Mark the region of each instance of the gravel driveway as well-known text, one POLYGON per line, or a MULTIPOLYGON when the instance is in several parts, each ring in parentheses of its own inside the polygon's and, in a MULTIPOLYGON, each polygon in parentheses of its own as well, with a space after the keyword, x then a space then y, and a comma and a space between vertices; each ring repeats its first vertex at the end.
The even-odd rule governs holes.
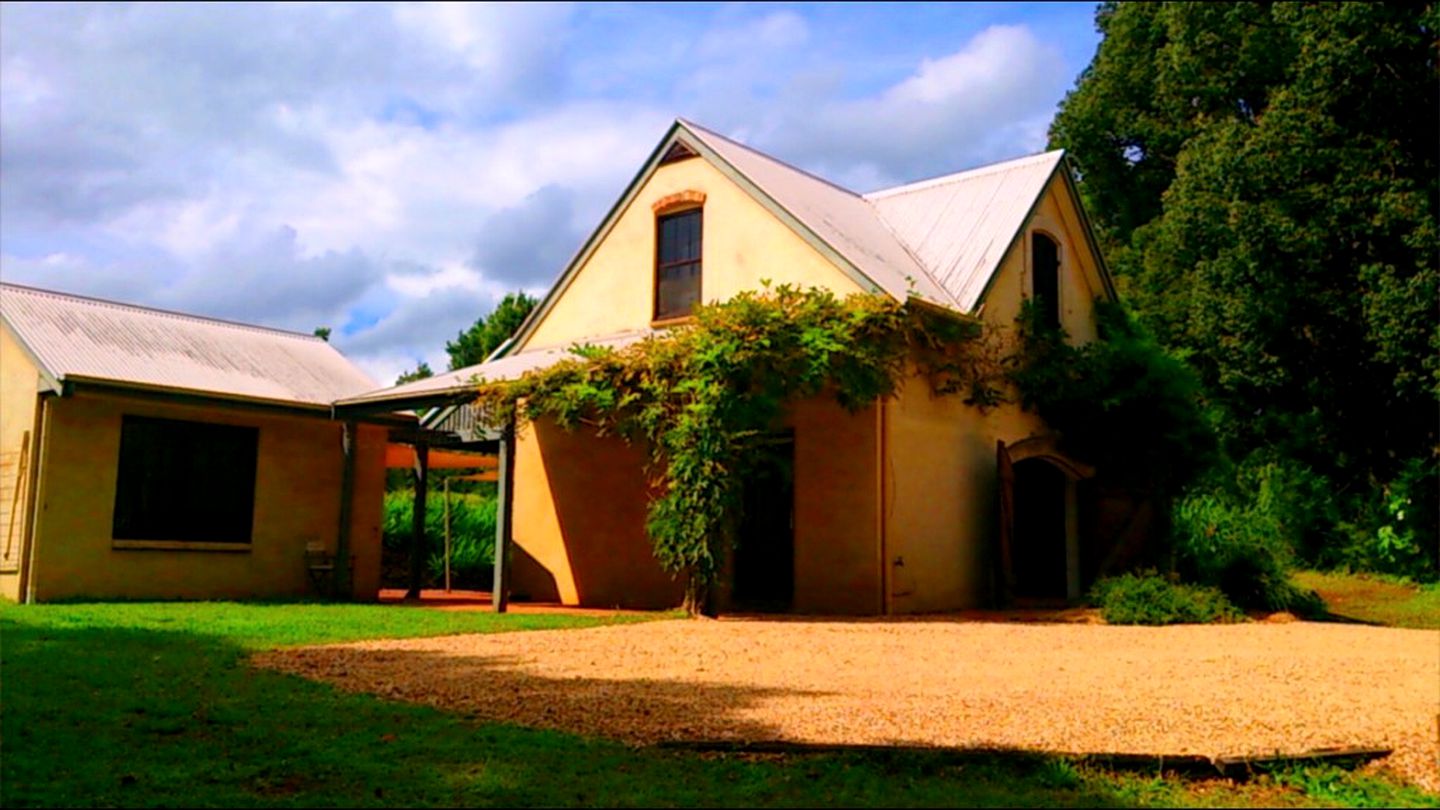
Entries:
POLYGON ((1327 746, 1383 746, 1397 749, 1384 764, 1432 791, 1440 790, 1440 632, 1310 623, 1185 626, 1154 628, 943 621, 674 620, 599 628, 382 641, 278 651, 257 657, 257 663, 361 691, 466 712, 474 717, 645 743, 667 740, 788 740, 808 742, 1015 747, 1066 752, 1229 755, 1297 752, 1327 746))

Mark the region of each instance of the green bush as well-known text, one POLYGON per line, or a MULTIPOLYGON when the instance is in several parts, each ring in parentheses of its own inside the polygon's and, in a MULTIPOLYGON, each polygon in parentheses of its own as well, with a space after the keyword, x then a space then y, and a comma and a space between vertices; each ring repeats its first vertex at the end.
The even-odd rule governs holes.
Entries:
POLYGON ((1060 436, 1065 451, 1097 467, 1103 477, 1137 491, 1171 496, 1204 474, 1217 458, 1216 438, 1204 413, 1197 375, 1181 358, 1168 353, 1145 332, 1118 303, 1098 301, 1095 308, 1100 339, 1072 346, 1059 330, 1044 323, 1039 309, 1027 300, 1018 319, 1022 350, 1008 361, 1013 365, 1009 376, 1016 385, 1024 408, 1037 412, 1060 436))
POLYGON ((1233 603, 1247 609, 1284 610, 1305 616, 1318 615, 1325 607, 1316 593, 1298 588, 1290 579, 1296 549, 1310 533, 1324 531, 1327 516, 1311 505, 1322 501, 1323 481, 1297 465, 1270 461, 1243 464, 1235 470, 1230 485, 1192 491, 1176 502, 1172 516, 1172 534, 1179 568, 1190 581, 1220 589, 1233 603))
POLYGON ((1244 615, 1216 588, 1175 583, 1150 570, 1100 580, 1092 588, 1091 599, 1101 610, 1103 618, 1110 624, 1157 625, 1237 621, 1244 615))
POLYGON ((1376 490, 1355 521, 1339 524, 1345 540, 1339 547, 1339 552, 1323 562, 1353 570, 1374 572, 1407 578, 1419 582, 1435 582, 1440 579, 1440 539, 1437 535, 1440 517, 1437 513, 1436 492, 1440 490, 1440 464, 1433 458, 1416 458, 1408 460, 1389 484, 1376 490))
MULTIPOLYGON (((486 589, 490 587, 493 569, 497 500, 492 496, 451 493, 450 499, 452 586, 486 589)), ((389 550, 408 550, 412 531, 414 495, 410 490, 387 492, 384 502, 384 545, 389 550)), ((444 573, 444 493, 429 491, 427 495, 426 516, 426 552, 427 572, 432 583, 442 582, 444 573)))

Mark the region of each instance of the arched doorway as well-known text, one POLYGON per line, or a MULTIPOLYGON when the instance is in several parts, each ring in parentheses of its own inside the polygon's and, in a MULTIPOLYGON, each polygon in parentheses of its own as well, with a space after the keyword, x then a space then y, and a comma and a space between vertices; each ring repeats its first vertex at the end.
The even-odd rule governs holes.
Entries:
POLYGON ((999 602, 1007 603, 1016 599, 1054 601, 1079 599, 1083 593, 1078 487, 1083 480, 1093 477, 1094 469, 1061 453, 1053 436, 1028 438, 1007 447, 1003 441, 997 442, 1000 488, 1000 521, 998 561, 999 602))
POLYGON ((1041 599, 1063 599, 1078 596, 1068 593, 1067 490, 1070 482, 1062 470, 1045 458, 1037 457, 1016 462, 1014 466, 1014 524, 1013 551, 1014 595, 1018 598, 1041 599))

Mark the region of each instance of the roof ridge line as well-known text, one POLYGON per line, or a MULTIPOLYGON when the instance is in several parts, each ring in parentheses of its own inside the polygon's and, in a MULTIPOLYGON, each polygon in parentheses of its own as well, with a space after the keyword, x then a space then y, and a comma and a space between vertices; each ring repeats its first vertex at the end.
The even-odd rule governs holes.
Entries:
POLYGON ((114 300, 0 281, 0 290, 11 289, 127 310, 132 310, 179 319, 272 333, 329 343, 316 335, 281 328, 188 313, 114 300))
POLYGON ((699 130, 704 133, 718 138, 748 151, 850 196, 864 200, 864 195, 840 185, 835 182, 803 169, 759 149, 741 142, 683 118, 676 119, 687 128, 699 130))
POLYGON ((860 196, 868 202, 902 194, 925 190, 967 177, 977 177, 1003 170, 1012 166, 1052 155, 1064 155, 1064 149, 1056 149, 987 164, 950 173, 873 191, 860 196))

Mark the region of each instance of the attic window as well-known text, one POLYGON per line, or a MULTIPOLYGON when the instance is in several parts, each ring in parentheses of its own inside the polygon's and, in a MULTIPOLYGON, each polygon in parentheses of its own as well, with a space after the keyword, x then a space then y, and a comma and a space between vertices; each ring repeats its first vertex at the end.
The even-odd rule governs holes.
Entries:
POLYGON ((1031 265, 1033 298, 1040 311, 1043 323, 1057 330, 1061 325, 1059 282, 1059 245, 1046 235, 1037 232, 1032 235, 1031 265))
POLYGON ((694 208, 657 217, 657 240, 654 319, 658 321, 688 316, 701 296, 701 268, 702 208, 694 208))
POLYGON ((683 141, 677 139, 667 151, 660 161, 660 165, 665 165, 674 162, 676 162, 697 156, 697 152, 691 147, 683 141))

